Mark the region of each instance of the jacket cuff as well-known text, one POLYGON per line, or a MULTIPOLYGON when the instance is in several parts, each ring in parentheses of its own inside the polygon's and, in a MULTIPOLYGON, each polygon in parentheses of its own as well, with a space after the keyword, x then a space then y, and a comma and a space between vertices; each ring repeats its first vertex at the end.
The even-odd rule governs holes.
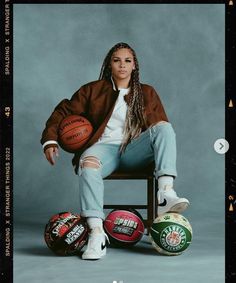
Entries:
POLYGON ((58 143, 55 141, 52 140, 45 142, 42 147, 43 147, 44 152, 47 148, 52 147, 57 147, 58 149, 58 143))

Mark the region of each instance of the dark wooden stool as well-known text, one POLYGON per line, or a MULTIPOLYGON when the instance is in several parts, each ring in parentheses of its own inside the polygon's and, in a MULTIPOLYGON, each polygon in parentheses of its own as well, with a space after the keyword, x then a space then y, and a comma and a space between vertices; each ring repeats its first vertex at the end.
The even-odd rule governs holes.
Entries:
POLYGON ((104 205, 104 209, 126 209, 130 208, 137 209, 146 209, 147 211, 147 219, 144 219, 144 224, 146 228, 149 228, 152 224, 157 215, 157 197, 156 199, 157 193, 157 183, 154 176, 154 164, 152 163, 147 167, 141 170, 135 171, 125 171, 117 170, 107 177, 104 179, 111 180, 126 180, 143 179, 147 181, 147 187, 146 185, 147 193, 147 203, 142 205, 128 204, 123 205, 121 204, 115 204, 111 205, 107 204, 104 205))

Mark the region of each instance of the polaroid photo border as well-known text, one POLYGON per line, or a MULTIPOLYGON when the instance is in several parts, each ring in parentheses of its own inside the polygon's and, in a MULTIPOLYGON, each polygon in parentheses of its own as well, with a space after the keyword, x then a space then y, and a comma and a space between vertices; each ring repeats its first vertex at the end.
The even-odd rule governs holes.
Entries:
MULTIPOLYGON (((0 277, 0 281, 4 283, 9 283, 13 282, 13 266, 14 262, 13 255, 13 221, 14 217, 13 212, 13 196, 14 192, 13 175, 13 124, 14 120, 13 111, 14 107, 13 102, 13 78, 14 74, 13 57, 13 5, 22 4, 67 4, 71 3, 78 4, 83 3, 90 4, 123 3, 121 4, 139 3, 136 1, 54 1, 23 1, 3 0, 0 5, 1 20, 0 33, 1 38, 0 47, 1 64, 0 65, 0 202, 0 277)), ((225 72, 226 77, 225 96, 225 140, 229 143, 229 148, 225 155, 225 230, 226 236, 225 249, 225 283, 235 282, 236 276, 236 242, 235 238, 236 222, 236 138, 235 130, 236 128, 236 120, 235 73, 236 59, 235 55, 236 51, 236 0, 230 0, 228 1, 147 1, 141 2, 146 4, 150 3, 181 4, 220 4, 225 5, 225 33, 226 37, 225 72)), ((221 142, 220 147, 226 147, 221 142)))

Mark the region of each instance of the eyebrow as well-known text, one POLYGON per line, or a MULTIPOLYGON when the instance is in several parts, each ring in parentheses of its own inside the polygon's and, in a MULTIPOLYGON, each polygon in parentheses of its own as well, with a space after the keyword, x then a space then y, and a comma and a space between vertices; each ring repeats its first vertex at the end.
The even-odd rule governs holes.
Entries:
MULTIPOLYGON (((116 58, 120 59, 121 57, 116 56, 112 56, 112 58, 116 58)), ((132 59, 132 57, 127 57, 124 59, 132 59)))

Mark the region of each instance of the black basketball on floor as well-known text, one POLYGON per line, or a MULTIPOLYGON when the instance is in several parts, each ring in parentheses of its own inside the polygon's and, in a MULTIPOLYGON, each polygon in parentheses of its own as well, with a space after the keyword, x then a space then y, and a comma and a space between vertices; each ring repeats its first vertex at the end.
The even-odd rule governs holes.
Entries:
POLYGON ((59 255, 72 255, 78 252, 86 244, 88 236, 88 229, 87 225, 85 221, 79 214, 75 214, 68 212, 62 212, 52 216, 49 221, 45 227, 44 236, 45 241, 48 247, 55 253, 59 255))

